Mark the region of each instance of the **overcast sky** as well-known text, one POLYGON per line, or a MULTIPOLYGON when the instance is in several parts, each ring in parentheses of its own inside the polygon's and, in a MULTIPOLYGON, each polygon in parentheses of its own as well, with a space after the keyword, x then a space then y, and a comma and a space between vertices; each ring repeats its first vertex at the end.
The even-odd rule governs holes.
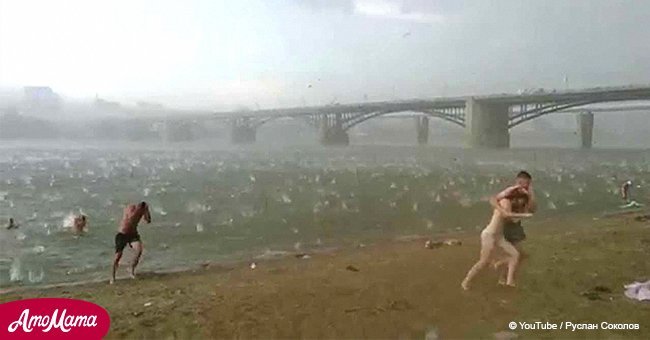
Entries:
POLYGON ((286 0, 165 0, 149 1, 127 0, 0 0, 0 87, 47 84, 65 95, 78 97, 98 95, 117 100, 149 99, 175 106, 225 108, 241 105, 267 107, 322 104, 337 102, 508 92, 530 87, 564 88, 566 75, 569 87, 599 86, 650 83, 650 30, 648 24, 650 1, 619 0, 286 0))

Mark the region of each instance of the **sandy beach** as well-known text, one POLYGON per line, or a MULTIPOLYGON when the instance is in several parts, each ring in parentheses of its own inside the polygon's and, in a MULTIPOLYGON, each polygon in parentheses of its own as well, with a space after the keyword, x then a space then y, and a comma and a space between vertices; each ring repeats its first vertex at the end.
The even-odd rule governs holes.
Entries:
POLYGON ((443 338, 544 337, 613 338, 650 338, 650 304, 629 300, 623 294, 623 284, 650 277, 650 223, 634 220, 635 214, 596 219, 592 216, 566 217, 529 221, 526 248, 530 254, 522 269, 520 286, 516 289, 497 287, 495 271, 486 269, 469 292, 462 291, 458 285, 466 271, 478 257, 478 232, 439 236, 431 239, 459 239, 463 245, 425 249, 425 238, 383 241, 375 244, 323 254, 311 254, 307 259, 292 256, 278 260, 257 262, 255 270, 250 268, 250 262, 228 265, 207 265, 203 268, 181 273, 158 274, 144 273, 136 280, 121 280, 112 286, 102 283, 44 289, 27 289, 4 294, 0 298, 2 302, 34 297, 68 297, 88 300, 105 307, 113 319, 108 338, 422 338, 426 336, 443 338), (640 330, 556 331, 508 330, 509 321, 640 323, 640 330))

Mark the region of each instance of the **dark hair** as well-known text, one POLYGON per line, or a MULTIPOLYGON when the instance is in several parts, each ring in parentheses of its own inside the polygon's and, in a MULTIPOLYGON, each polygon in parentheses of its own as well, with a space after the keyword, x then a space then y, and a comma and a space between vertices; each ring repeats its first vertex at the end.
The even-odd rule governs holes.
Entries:
POLYGON ((147 206, 147 203, 143 201, 140 203, 140 207, 144 208, 145 207, 147 206))
POLYGON ((530 180, 532 180, 532 176, 526 171, 521 170, 517 175, 516 178, 524 178, 530 180))

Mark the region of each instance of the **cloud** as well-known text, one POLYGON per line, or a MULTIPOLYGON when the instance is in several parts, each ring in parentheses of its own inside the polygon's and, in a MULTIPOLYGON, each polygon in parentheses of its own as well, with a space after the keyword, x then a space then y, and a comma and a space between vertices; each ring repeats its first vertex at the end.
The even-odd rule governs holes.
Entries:
POLYGON ((449 4, 451 0, 438 1, 434 2, 430 0, 296 0, 297 4, 302 7, 317 11, 326 10, 335 10, 350 14, 393 20, 400 20, 421 23, 434 23, 443 21, 444 17, 441 13, 450 7, 449 4))
POLYGON ((405 1, 371 0, 356 0, 354 3, 354 10, 356 14, 364 15, 372 17, 409 21, 420 23, 432 23, 443 22, 445 18, 444 16, 431 11, 421 11, 421 8, 411 1, 411 5, 405 6, 405 1))
POLYGON ((354 6, 354 0, 295 0, 295 2, 298 6, 312 10, 336 10, 343 11, 347 13, 352 13, 354 6))

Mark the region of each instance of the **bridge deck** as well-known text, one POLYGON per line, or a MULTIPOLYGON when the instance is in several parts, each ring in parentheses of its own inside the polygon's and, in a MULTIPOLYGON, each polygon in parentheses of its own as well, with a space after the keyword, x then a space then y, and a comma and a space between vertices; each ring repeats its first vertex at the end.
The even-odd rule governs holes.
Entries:
MULTIPOLYGON (((467 97, 446 97, 427 100, 417 99, 410 100, 361 103, 305 107, 282 108, 246 111, 229 111, 225 112, 205 111, 188 111, 176 110, 154 111, 131 110, 134 115, 144 115, 153 120, 207 120, 229 119, 247 116, 259 118, 308 116, 320 114, 355 113, 418 111, 429 110, 441 110, 457 108, 464 108, 467 97)), ((650 86, 627 86, 623 87, 604 87, 576 90, 527 93, 521 94, 500 94, 473 96, 474 100, 512 105, 540 104, 558 102, 583 101, 587 102, 637 100, 650 99, 650 86)))

